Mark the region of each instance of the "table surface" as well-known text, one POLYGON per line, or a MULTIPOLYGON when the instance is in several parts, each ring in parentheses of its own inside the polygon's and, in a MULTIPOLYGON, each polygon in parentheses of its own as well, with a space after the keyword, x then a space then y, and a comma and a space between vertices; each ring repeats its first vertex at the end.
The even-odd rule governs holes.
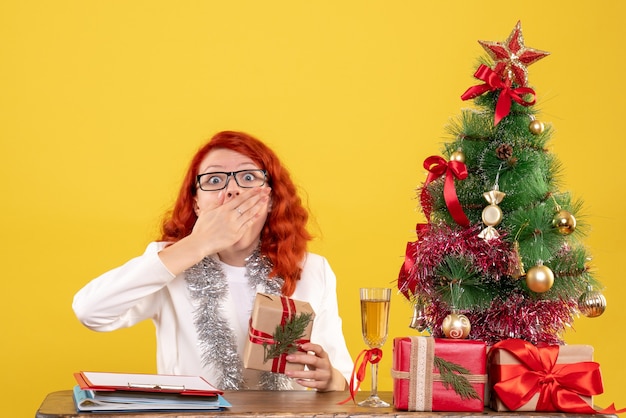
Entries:
MULTIPOLYGON (((171 417, 192 418, 208 417, 237 418, 335 418, 359 417, 364 418, 402 418, 436 416, 459 417, 535 417, 582 417, 589 418, 589 415, 579 414, 528 412, 495 412, 487 408, 481 412, 419 412, 397 411, 393 407, 381 408, 370 408, 360 407, 351 401, 341 404, 339 403, 349 396, 349 392, 337 392, 319 393, 315 391, 228 391, 223 395, 233 406, 221 412, 156 412, 77 413, 72 398, 71 390, 50 393, 44 400, 36 414, 36 418, 73 418, 77 417, 106 418, 145 418, 149 417, 162 418, 171 417)), ((380 397, 392 404, 392 392, 379 392, 380 397)), ((357 400, 365 398, 368 394, 360 391, 357 395, 357 400)), ((618 417, 614 415, 594 415, 594 418, 605 417, 618 417)))

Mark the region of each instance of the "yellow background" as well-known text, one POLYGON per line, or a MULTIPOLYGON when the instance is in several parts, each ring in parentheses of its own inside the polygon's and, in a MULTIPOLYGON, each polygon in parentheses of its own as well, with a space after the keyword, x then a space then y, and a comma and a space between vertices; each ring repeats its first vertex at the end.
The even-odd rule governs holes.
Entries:
MULTIPOLYGON (((622 192, 624 159, 624 2, 475 1, 266 1, 4 0, 0 6, 0 157, 2 241, 0 331, 2 336, 0 394, 4 416, 31 417, 48 391, 70 389, 75 370, 154 372, 154 333, 150 323, 104 335, 89 331, 77 322, 70 307, 73 294, 88 280, 138 254, 155 235, 162 213, 170 207, 189 158, 209 136, 223 129, 244 130, 261 138, 278 151, 300 186, 313 214, 312 230, 317 236, 310 249, 328 257, 338 277, 340 308, 351 353, 355 357, 364 346, 360 335, 358 287, 394 285, 407 241, 414 239, 413 225, 422 219, 413 190, 426 178, 421 165, 425 157, 440 153, 447 121, 467 105, 458 97, 477 81, 471 76, 483 51, 476 40, 504 41, 519 18, 527 45, 553 54, 529 67, 530 82, 537 92, 540 119, 555 126, 551 149, 563 163, 562 188, 585 200, 586 242, 593 256, 598 278, 606 285, 607 312, 598 319, 578 318, 566 342, 593 345, 604 374, 605 394, 596 398, 598 404, 626 406, 622 383, 625 372, 622 343, 626 318, 622 264, 626 217, 622 192)), ((409 335, 410 305, 397 295, 392 300, 391 337, 409 335)), ((379 389, 390 390, 391 342, 386 342, 379 389)))

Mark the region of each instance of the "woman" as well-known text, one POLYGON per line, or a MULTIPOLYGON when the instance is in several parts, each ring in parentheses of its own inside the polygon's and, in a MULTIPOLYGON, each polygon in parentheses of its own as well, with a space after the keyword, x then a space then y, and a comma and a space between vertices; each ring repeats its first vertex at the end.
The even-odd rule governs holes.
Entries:
POLYGON ((305 229, 308 215, 287 172, 273 151, 260 141, 244 133, 227 131, 216 134, 192 159, 173 209, 164 219, 160 241, 149 244, 144 254, 93 280, 74 296, 73 309, 83 325, 97 331, 108 331, 131 326, 145 319, 151 319, 157 328, 157 364, 159 374, 201 375, 222 389, 272 389, 313 388, 319 391, 344 390, 352 372, 352 362, 342 333, 337 304, 335 276, 324 257, 306 252, 307 243, 311 237, 305 229), (311 341, 301 346, 302 352, 288 355, 287 361, 306 365, 304 371, 291 371, 281 374, 243 369, 241 357, 248 332, 248 322, 256 292, 280 294, 310 303, 315 313, 311 341))

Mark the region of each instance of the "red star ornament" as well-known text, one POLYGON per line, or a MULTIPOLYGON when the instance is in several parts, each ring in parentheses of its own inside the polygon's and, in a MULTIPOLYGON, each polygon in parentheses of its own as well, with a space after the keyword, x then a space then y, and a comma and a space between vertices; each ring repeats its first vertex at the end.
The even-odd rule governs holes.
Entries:
POLYGON ((493 70, 504 79, 509 79, 521 86, 526 86, 528 77, 527 66, 532 64, 550 54, 549 52, 529 48, 525 46, 521 27, 521 21, 518 21, 515 27, 505 42, 478 41, 480 44, 496 62, 496 66, 493 70))

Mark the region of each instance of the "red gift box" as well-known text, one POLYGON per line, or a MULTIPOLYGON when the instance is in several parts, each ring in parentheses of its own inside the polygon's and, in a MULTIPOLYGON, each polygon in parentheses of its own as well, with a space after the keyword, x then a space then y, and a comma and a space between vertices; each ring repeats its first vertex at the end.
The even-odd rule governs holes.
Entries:
POLYGON ((484 411, 484 392, 487 379, 486 372, 486 346, 484 342, 471 340, 436 339, 431 337, 413 336, 415 337, 394 338, 392 375, 393 379, 393 399, 395 408, 399 410, 420 411, 484 411), (467 374, 454 373, 473 387, 474 397, 461 396, 452 385, 444 383, 441 372, 435 365, 438 359, 454 365, 463 367, 467 370, 467 374))
POLYGON ((587 345, 554 345, 536 346, 526 341, 518 339, 507 339, 496 344, 489 350, 489 373, 491 400, 491 408, 497 411, 523 411, 595 413, 593 406, 593 396, 603 392, 603 385, 598 363, 592 361, 594 347, 587 345))

